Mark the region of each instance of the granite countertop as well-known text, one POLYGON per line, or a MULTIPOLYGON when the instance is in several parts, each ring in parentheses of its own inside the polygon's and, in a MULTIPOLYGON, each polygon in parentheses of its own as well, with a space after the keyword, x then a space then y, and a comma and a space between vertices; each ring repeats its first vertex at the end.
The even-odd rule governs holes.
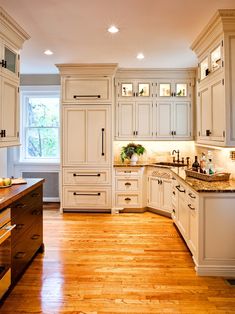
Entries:
POLYGON ((173 174, 174 174, 179 178, 181 179, 197 192, 202 193, 204 192, 209 193, 215 192, 222 193, 235 193, 235 180, 221 181, 215 181, 209 182, 197 179, 191 177, 187 177, 185 173, 185 168, 187 167, 176 167, 157 165, 149 163, 145 162, 147 163, 141 163, 134 165, 133 166, 129 164, 116 163, 115 162, 114 167, 139 167, 148 166, 160 168, 166 168, 171 170, 173 174))

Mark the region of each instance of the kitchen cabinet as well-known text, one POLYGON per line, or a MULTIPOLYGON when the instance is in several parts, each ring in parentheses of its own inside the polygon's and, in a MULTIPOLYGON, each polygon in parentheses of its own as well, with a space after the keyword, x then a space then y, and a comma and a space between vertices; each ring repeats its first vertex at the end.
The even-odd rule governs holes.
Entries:
POLYGON ((144 101, 134 102, 125 101, 117 103, 116 113, 117 135, 119 139, 135 140, 136 139, 148 139, 153 136, 152 129, 152 115, 153 105, 151 101, 149 102, 144 101))
POLYGON ((192 138, 192 127, 191 123, 192 117, 191 106, 191 102, 183 101, 170 102, 166 101, 160 101, 155 104, 153 116, 154 116, 154 124, 153 128, 154 130, 154 134, 157 139, 172 139, 179 140, 188 139, 192 138))
POLYGON ((127 166, 123 167, 115 167, 115 208, 145 208, 145 201, 144 178, 144 167, 136 167, 127 166))
POLYGON ((19 82, 2 76, 0 79, 1 96, 0 103, 0 147, 11 146, 19 144, 19 82))
POLYGON ((172 183, 171 174, 169 171, 165 170, 161 170, 154 168, 149 168, 147 171, 147 207, 157 209, 164 212, 169 213, 172 211, 172 204, 171 200, 172 190, 172 183))
POLYGON ((62 161, 61 200, 61 211, 77 211, 110 212, 112 207, 112 152, 113 90, 113 80, 117 65, 111 64, 62 64, 57 66, 60 72, 62 85, 61 84, 62 98, 62 117, 61 121, 62 131, 61 159, 62 161))
POLYGON ((116 89, 116 121, 115 136, 117 140, 189 140, 193 139, 193 110, 192 106, 193 102, 194 82, 195 71, 176 71, 156 70, 152 71, 142 70, 123 70, 117 71, 115 83, 116 89), (135 78, 141 75, 142 78, 135 78))
POLYGON ((5 147, 19 145, 19 73, 19 53, 25 40, 29 39, 29 35, 0 7, 0 22, 2 26, 0 30, 0 96, 0 147, 5 147))
POLYGON ((233 83, 235 74, 235 10, 218 10, 218 11, 194 42, 191 47, 195 52, 198 58, 198 65, 197 112, 197 142, 203 144, 221 146, 235 146, 235 88, 233 83))
POLYGON ((82 165, 97 166, 95 165, 104 166, 109 166, 111 162, 111 122, 112 118, 111 113, 111 109, 109 105, 80 105, 78 108, 76 105, 70 106, 67 105, 63 107, 63 140, 62 144, 63 156, 63 166, 77 166, 82 165))
POLYGON ((156 84, 157 89, 156 92, 156 97, 160 99, 178 99, 191 100, 192 96, 192 81, 190 80, 181 80, 161 79, 163 80, 158 80, 156 84))

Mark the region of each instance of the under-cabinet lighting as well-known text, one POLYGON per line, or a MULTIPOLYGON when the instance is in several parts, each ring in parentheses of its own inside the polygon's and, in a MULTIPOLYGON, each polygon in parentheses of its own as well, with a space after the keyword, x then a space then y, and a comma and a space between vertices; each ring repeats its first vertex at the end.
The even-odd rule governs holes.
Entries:
POLYGON ((120 31, 119 30, 115 25, 113 25, 108 28, 108 32, 112 33, 116 33, 120 31))

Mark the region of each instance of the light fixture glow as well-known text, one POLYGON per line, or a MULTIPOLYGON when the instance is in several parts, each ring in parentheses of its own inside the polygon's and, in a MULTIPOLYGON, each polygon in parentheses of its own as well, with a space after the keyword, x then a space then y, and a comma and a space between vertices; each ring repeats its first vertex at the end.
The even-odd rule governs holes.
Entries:
POLYGON ((119 30, 115 25, 113 25, 108 28, 108 32, 112 33, 116 33, 120 31, 119 30))
POLYGON ((144 59, 144 54, 142 53, 138 53, 137 55, 137 59, 141 59, 139 60, 144 59))
POLYGON ((45 49, 44 54, 48 55, 52 55, 54 53, 50 50, 46 50, 45 49))

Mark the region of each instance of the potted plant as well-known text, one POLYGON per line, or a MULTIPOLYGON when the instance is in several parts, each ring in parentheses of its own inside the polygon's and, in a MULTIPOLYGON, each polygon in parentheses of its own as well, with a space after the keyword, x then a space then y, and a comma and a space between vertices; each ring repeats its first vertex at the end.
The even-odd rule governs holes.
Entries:
POLYGON ((145 149, 142 145, 133 143, 129 143, 128 145, 122 147, 120 155, 122 161, 123 163, 125 159, 129 159, 130 160, 132 165, 135 165, 138 160, 138 156, 143 155, 143 154, 146 150, 145 149))

